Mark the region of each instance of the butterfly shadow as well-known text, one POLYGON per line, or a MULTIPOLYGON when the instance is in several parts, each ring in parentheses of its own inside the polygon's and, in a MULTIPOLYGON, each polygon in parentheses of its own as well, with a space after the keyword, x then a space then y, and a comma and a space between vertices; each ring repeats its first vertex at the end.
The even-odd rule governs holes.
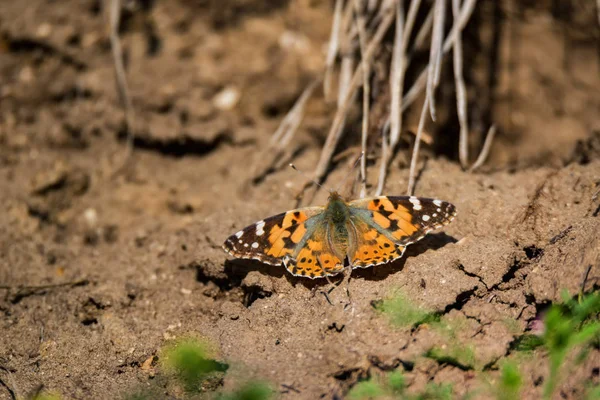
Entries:
MULTIPOLYGON (((240 286, 244 278, 252 271, 256 271, 263 275, 275 278, 285 278, 288 282, 294 286, 299 284, 311 290, 328 285, 327 279, 308 279, 305 277, 298 277, 290 274, 283 265, 280 266, 268 265, 255 260, 237 259, 232 260, 226 260, 224 266, 224 272, 227 277, 228 284, 233 287, 240 286)), ((344 275, 341 274, 330 278, 331 283, 342 279, 344 275)))
POLYGON ((363 268, 353 269, 352 278, 361 278, 366 280, 377 281, 385 279, 390 275, 402 271, 408 258, 417 256, 428 250, 437 250, 451 243, 456 243, 457 239, 442 232, 441 233, 429 234, 419 242, 409 245, 406 249, 402 258, 389 263, 367 268, 363 268))

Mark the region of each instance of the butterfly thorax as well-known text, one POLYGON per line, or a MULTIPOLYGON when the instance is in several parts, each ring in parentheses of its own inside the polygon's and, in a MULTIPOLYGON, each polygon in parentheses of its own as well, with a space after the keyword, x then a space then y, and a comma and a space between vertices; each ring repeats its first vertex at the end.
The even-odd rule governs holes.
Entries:
POLYGON ((326 223, 326 229, 327 244, 330 251, 336 255, 339 259, 343 260, 348 253, 349 249, 355 241, 353 235, 354 231, 351 227, 351 213, 347 204, 337 192, 332 192, 324 212, 324 219, 326 223))

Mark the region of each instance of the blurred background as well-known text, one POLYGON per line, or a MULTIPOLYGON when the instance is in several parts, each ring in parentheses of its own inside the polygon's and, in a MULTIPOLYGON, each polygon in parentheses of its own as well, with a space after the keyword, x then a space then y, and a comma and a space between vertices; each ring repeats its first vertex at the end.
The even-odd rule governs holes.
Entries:
POLYGON ((600 4, 591 0, 409 0, 145 0, 1 0, 0 11, 0 399, 33 398, 50 390, 65 398, 121 398, 137 387, 153 387, 143 398, 194 398, 208 392, 239 389, 246 376, 270 382, 253 398, 345 398, 361 382, 379 382, 383 398, 433 393, 429 398, 457 398, 480 386, 492 398, 552 398, 586 398, 599 383, 597 331, 577 336, 584 321, 597 319, 600 234, 600 4), (343 194, 354 196, 414 194, 448 200, 457 206, 459 217, 444 233, 426 240, 397 263, 355 273, 349 285, 355 307, 349 313, 342 290, 334 291, 331 303, 321 292, 324 282, 296 280, 281 270, 254 263, 235 264, 219 248, 225 238, 248 224, 301 204, 324 204, 328 191, 302 191, 310 177, 335 188, 363 151, 365 155, 343 194), (416 305, 398 302, 403 329, 397 330, 380 317, 382 300, 400 287, 416 305), (558 368, 573 343, 586 345, 586 355, 558 380, 558 368), (542 335, 548 323, 574 339, 566 348, 550 346, 555 337, 542 335), (184 384, 169 380, 189 354, 193 362, 184 384), (202 337, 172 348, 163 351, 165 344, 190 334, 202 337), (595 293, 591 306, 582 308, 584 293, 595 293), (286 166, 292 161, 305 173, 303 177, 286 166))

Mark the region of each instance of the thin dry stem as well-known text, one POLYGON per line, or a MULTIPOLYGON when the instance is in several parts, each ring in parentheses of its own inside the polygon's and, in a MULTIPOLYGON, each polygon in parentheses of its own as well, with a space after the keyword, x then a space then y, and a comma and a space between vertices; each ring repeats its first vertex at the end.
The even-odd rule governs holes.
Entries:
POLYGON ((370 61, 363 58, 366 51, 367 43, 367 34, 365 28, 365 17, 360 8, 360 0, 354 0, 355 14, 355 22, 357 27, 361 57, 361 62, 363 74, 363 97, 362 101, 363 105, 362 116, 361 146, 362 156, 360 159, 360 179, 361 185, 360 194, 360 198, 364 198, 366 195, 366 162, 367 142, 369 126, 369 110, 370 86, 369 82, 370 72, 370 61))
POLYGON ((297 131, 303 118, 305 107, 314 90, 320 82, 319 78, 310 84, 303 92, 294 105, 284 118, 276 131, 271 138, 269 147, 274 148, 282 149, 286 147, 297 131))
POLYGON ((404 36, 404 9, 402 1, 398 1, 396 9, 396 32, 393 51, 392 63, 390 75, 391 108, 390 115, 390 141, 393 148, 395 147, 399 140, 402 121, 401 105, 404 76, 404 36))
MULTIPOLYGON (((468 135, 469 129, 468 125, 467 110, 466 87, 463 77, 463 57, 461 33, 459 30, 455 37, 453 52, 453 65, 456 90, 457 110, 460 128, 459 145, 459 158, 461 165, 465 170, 468 166, 468 135)), ((454 20, 459 17, 461 0, 452 0, 452 8, 454 20)))
POLYGON ((354 66, 354 53, 352 50, 352 42, 354 38, 358 33, 352 24, 353 20, 353 8, 352 3, 349 2, 346 8, 343 12, 342 25, 341 32, 346 33, 340 38, 339 52, 341 53, 342 57, 340 69, 339 86, 337 102, 338 107, 341 105, 344 99, 352 78, 354 66))
POLYGON ((0 384, 2 384, 5 386, 11 397, 11 399, 17 400, 18 399, 23 399, 20 395, 20 391, 14 378, 14 377, 9 369, 5 367, 0 365, 0 370, 2 370, 6 372, 10 381, 11 386, 12 384, 12 389, 4 382, 0 380, 0 384))
POLYGON ((396 24, 397 29, 390 77, 392 98, 390 110, 390 115, 387 122, 391 122, 390 145, 390 152, 382 152, 382 161, 378 185, 377 196, 382 194, 388 169, 402 132, 403 98, 402 96, 404 89, 405 72, 410 61, 406 54, 408 44, 416 18, 417 12, 420 5, 420 0, 413 0, 410 5, 406 22, 404 24, 404 11, 402 2, 397 2, 396 15, 397 19, 396 24))
POLYGON ((117 86, 121 102, 124 108, 126 123, 126 130, 127 134, 126 143, 126 150, 122 164, 115 169, 115 173, 125 166, 133 150, 134 124, 134 117, 132 103, 127 83, 123 59, 122 49, 118 32, 120 19, 121 5, 120 0, 106 0, 110 1, 109 12, 109 25, 110 33, 109 33, 112 52, 117 86))
POLYGON ((445 4, 446 0, 436 0, 434 6, 434 11, 432 32, 432 36, 430 46, 430 57, 428 67, 428 76, 426 90, 431 117, 433 121, 436 121, 435 96, 435 91, 439 83, 441 72, 441 68, 442 48, 445 16, 445 4))
POLYGON ((330 98, 331 88, 331 80, 336 57, 338 52, 341 33, 342 12, 343 6, 343 0, 336 0, 333 17, 332 28, 326 60, 326 65, 324 81, 324 95, 326 99, 330 98))
MULTIPOLYGON (((476 0, 466 0, 461 10, 460 17, 454 21, 453 27, 444 41, 443 52, 446 53, 451 49, 454 43, 456 32, 461 31, 468 21, 475 5, 476 0)), ((429 68, 429 64, 423 70, 413 85, 408 91, 403 100, 403 110, 407 109, 415 101, 426 86, 429 68)))
POLYGON ((299 129, 305 113, 305 108, 316 87, 322 82, 320 78, 314 81, 307 87, 296 101, 294 105, 288 112, 271 138, 268 147, 264 150, 259 159, 259 163, 255 165, 252 175, 255 177, 261 173, 262 161, 266 160, 268 164, 268 169, 272 166, 287 153, 291 153, 288 145, 299 129))
MULTIPOLYGON (((342 106, 338 108, 324 146, 322 150, 320 159, 314 173, 315 180, 319 181, 324 175, 326 171, 333 153, 342 133, 341 127, 345 119, 346 114, 354 94, 361 82, 362 72, 362 63, 365 60, 370 60, 390 26, 394 18, 394 14, 390 13, 383 19, 368 46, 362 62, 357 66, 342 106)), ((306 186, 311 185, 308 182, 306 186)))
POLYGON ((396 24, 396 32, 395 36, 392 63, 390 70, 390 89, 391 95, 390 118, 390 131, 388 137, 382 134, 382 156, 378 184, 376 192, 377 196, 381 195, 386 177, 388 165, 391 159, 392 154, 399 140, 401 130, 402 118, 401 105, 404 76, 404 52, 403 45, 404 41, 403 37, 404 33, 404 9, 402 1, 398 1, 395 8, 396 24))
POLYGON ((495 138, 496 128, 493 124, 488 131, 484 144, 480 153, 477 159, 474 164, 470 167, 468 171, 472 172, 481 167, 487 158, 489 154, 493 142, 494 136, 495 138))
POLYGON ((426 96, 421 113, 419 121, 417 133, 411 159, 409 175, 409 180, 407 192, 408 195, 413 195, 414 191, 416 176, 416 168, 418 156, 419 148, 420 150, 421 136, 424 128, 425 120, 427 115, 428 103, 429 99, 426 96))
POLYGON ((386 137, 386 132, 390 132, 389 131, 390 126, 386 124, 382 130, 382 151, 380 169, 379 173, 378 184, 375 195, 380 196, 383 191, 387 170, 387 165, 388 161, 391 157, 392 147, 391 149, 389 137, 386 137))

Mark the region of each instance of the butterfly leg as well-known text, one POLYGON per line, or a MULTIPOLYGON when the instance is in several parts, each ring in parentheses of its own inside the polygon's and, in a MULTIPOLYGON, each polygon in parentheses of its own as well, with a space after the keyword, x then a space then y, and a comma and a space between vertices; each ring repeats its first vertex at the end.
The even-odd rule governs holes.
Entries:
POLYGON ((348 300, 348 301, 344 306, 344 310, 351 306, 351 313, 354 314, 354 305, 351 294, 349 289, 349 285, 351 277, 352 269, 352 265, 347 257, 344 261, 344 279, 339 283, 344 282, 345 290, 348 300))

